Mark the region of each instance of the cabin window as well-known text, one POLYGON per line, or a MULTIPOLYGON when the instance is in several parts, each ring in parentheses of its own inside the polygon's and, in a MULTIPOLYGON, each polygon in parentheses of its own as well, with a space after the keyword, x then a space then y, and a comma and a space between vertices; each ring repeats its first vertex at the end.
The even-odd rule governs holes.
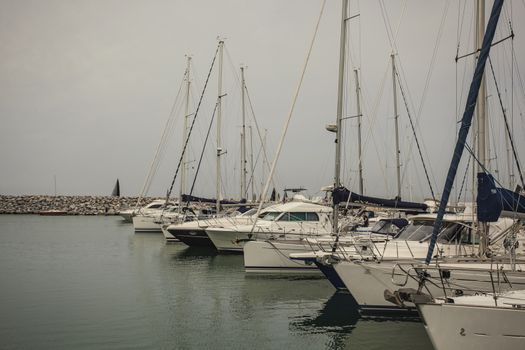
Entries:
POLYGON ((381 233, 390 235, 394 235, 398 233, 399 232, 399 228, 394 224, 389 222, 385 222, 385 223, 380 229, 376 231, 372 230, 372 232, 381 233))
POLYGON ((306 221, 306 214, 308 213, 300 212, 292 212, 294 213, 289 213, 290 217, 290 221, 306 221))
POLYGON ((412 241, 422 241, 428 238, 432 235, 433 227, 433 221, 425 221, 427 220, 418 221, 414 220, 412 224, 406 226, 396 237, 398 239, 412 241))
POLYGON ((148 207, 150 209, 156 209, 161 207, 163 205, 161 204, 153 204, 148 207))
POLYGON ((438 238, 438 242, 444 243, 453 242, 457 240, 458 240, 461 235, 462 230, 462 226, 456 223, 451 223, 453 224, 443 225, 445 226, 440 233, 438 238))
POLYGON ((283 215, 279 217, 278 221, 290 221, 290 214, 288 213, 283 213, 283 215))
POLYGON ((317 213, 308 212, 307 214, 306 212, 306 220, 309 221, 319 221, 319 217, 317 213))
POLYGON ((260 215, 260 217, 262 220, 273 221, 282 213, 279 212, 268 212, 260 215))

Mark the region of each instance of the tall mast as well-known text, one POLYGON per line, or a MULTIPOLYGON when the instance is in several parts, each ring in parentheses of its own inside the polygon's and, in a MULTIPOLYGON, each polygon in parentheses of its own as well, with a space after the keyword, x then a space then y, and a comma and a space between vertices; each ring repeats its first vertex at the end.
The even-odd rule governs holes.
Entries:
MULTIPOLYGON (((486 81, 483 75, 479 95, 476 106, 477 110, 476 111, 477 115, 478 151, 477 157, 481 163, 478 168, 478 172, 482 170, 482 166, 488 169, 489 165, 488 155, 489 157, 488 146, 487 118, 486 105, 486 81)), ((476 23, 476 50, 480 50, 481 48, 485 30, 485 0, 477 0, 476 23)))
MULTIPOLYGON (((341 183, 340 181, 341 159, 341 137, 343 105, 344 83, 345 60, 346 36, 346 24, 348 4, 348 0, 342 0, 341 30, 340 37, 340 48, 339 71, 338 88, 336 124, 335 157, 334 189, 335 190, 340 187, 341 183)), ((333 231, 334 233, 338 232, 338 220, 339 204, 333 204, 333 231)))
POLYGON ((216 211, 218 215, 221 208, 220 202, 221 198, 221 160, 220 158, 222 154, 221 126, 222 116, 222 84, 223 62, 223 53, 224 41, 219 39, 219 60, 218 83, 218 97, 217 118, 217 122, 216 145, 217 146, 216 153, 216 211))
MULTIPOLYGON (((263 157, 262 166, 261 186, 261 191, 263 190, 264 186, 263 180, 266 179, 266 175, 265 170, 267 168, 269 168, 266 158, 267 157, 263 157)), ((262 151, 265 152, 266 152, 267 132, 269 130, 265 129, 264 128, 264 133, 262 143, 262 151)), ((261 201, 262 199, 262 191, 260 195, 261 201)))
POLYGON ((359 193, 364 194, 363 176, 362 155, 361 127, 362 114, 361 110, 360 99, 360 87, 358 74, 358 70, 356 68, 354 71, 355 75, 356 87, 356 101, 357 109, 358 131, 358 161, 359 183, 359 193))
POLYGON ((241 194, 240 199, 246 198, 246 185, 247 187, 246 178, 246 173, 247 175, 246 166, 246 136, 245 113, 245 82, 244 71, 245 67, 241 65, 241 86, 242 92, 241 96, 242 106, 242 120, 241 143, 241 194))
MULTIPOLYGON (((477 126, 477 157, 481 164, 478 164, 478 172, 482 172, 489 167, 488 155, 490 154, 488 150, 488 134, 487 126, 488 122, 486 110, 486 82, 483 74, 476 106, 477 126)), ((476 50, 481 50, 482 45, 485 32, 485 0, 477 0, 476 5, 476 33, 475 40, 476 50)), ((488 245, 488 223, 482 222, 478 222, 478 227, 481 239, 479 249, 480 255, 484 256, 488 245)))
MULTIPOLYGON (((187 136, 189 109, 190 82, 190 68, 191 56, 187 55, 187 64, 185 77, 186 81, 185 111, 184 114, 182 138, 182 147, 184 147, 188 136, 187 136)), ((186 175, 187 157, 186 152, 184 152, 182 160, 179 195, 179 206, 183 205, 182 204, 182 195, 184 194, 186 187, 186 175)))
POLYGON ((510 190, 513 186, 514 181, 513 180, 514 176, 513 171, 513 165, 511 159, 511 152, 510 145, 509 136, 506 132, 505 134, 506 154, 507 171, 508 179, 508 187, 510 190))
POLYGON ((391 55, 392 65, 392 72, 393 94, 394 120, 395 122, 395 137, 396 159, 396 167, 397 189, 397 196, 400 200, 401 196, 401 189, 400 166, 400 157, 399 140, 398 119, 399 117, 397 107, 397 96, 396 75, 395 56, 393 52, 391 55))
POLYGON ((254 188, 255 176, 254 172, 253 153, 253 140, 252 125, 248 126, 249 130, 250 138, 250 163, 251 183, 251 201, 254 201, 255 198, 254 193, 254 188))

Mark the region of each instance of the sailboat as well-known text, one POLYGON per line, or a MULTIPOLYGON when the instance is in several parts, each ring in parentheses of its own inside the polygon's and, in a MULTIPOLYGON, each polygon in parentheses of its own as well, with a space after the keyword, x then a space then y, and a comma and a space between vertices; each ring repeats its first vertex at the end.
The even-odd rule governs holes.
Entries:
MULTIPOLYGON (((320 273, 312 259, 312 249, 323 248, 330 252, 340 245, 351 246, 357 240, 365 236, 376 241, 382 241, 389 240, 402 226, 397 224, 407 220, 391 221, 395 218, 399 218, 400 211, 407 214, 422 213, 426 212, 428 205, 424 203, 414 203, 401 200, 401 187, 399 153, 398 116, 396 98, 395 79, 394 83, 394 113, 395 117, 397 176, 398 191, 395 199, 386 199, 367 196, 363 196, 363 184, 361 144, 361 123, 360 92, 358 72, 354 71, 356 78, 356 91, 358 126, 359 181, 359 194, 350 191, 341 184, 341 158, 343 107, 344 93, 345 62, 348 13, 348 0, 342 0, 342 7, 340 41, 337 110, 336 123, 326 126, 327 130, 335 133, 335 160, 334 183, 329 189, 332 193, 332 223, 321 238, 321 231, 311 235, 311 240, 307 238, 307 232, 297 240, 288 239, 277 235, 262 243, 265 237, 257 237, 257 241, 247 243, 244 247, 244 260, 246 272, 262 271, 266 273, 273 271, 280 273, 320 273), (339 235, 345 227, 353 226, 345 223, 357 221, 355 217, 347 216, 341 217, 340 206, 350 202, 363 207, 372 205, 376 210, 387 209, 390 213, 374 218, 375 222, 379 221, 379 226, 372 229, 365 229, 359 232, 345 232, 344 240, 339 235)), ((393 75, 395 78, 395 66, 393 66, 393 75)), ((325 257, 325 252, 320 253, 325 257)), ((328 273, 327 277, 334 274, 328 273)))
MULTIPOLYGON (((480 251, 481 258, 473 262, 473 267, 466 263, 430 265, 430 261, 455 176, 465 145, 484 72, 485 66, 490 50, 503 4, 503 0, 495 0, 484 36, 468 97, 452 161, 448 171, 447 177, 425 264, 421 266, 416 280, 418 284, 417 289, 399 289, 389 296, 390 301, 401 303, 410 302, 415 304, 424 322, 425 328, 436 350, 448 349, 521 349, 525 347, 525 285, 514 283, 516 279, 525 280, 525 274, 520 263, 516 258, 516 234, 510 235, 508 247, 510 251, 509 263, 510 267, 499 266, 488 253, 487 246, 481 244, 480 251), (458 293, 450 290, 448 281, 450 277, 460 270, 469 272, 472 283, 465 293, 458 293), (429 281, 427 271, 438 270, 440 283, 429 281), (490 289, 479 289, 479 285, 471 285, 484 279, 490 281, 490 289), (427 288, 430 283, 442 288, 442 292, 438 294, 427 288)), ((514 217, 523 217, 525 196, 495 186, 494 177, 481 171, 478 175, 478 218, 482 232, 482 241, 491 223, 507 212, 514 217)), ((483 31, 484 13, 484 1, 478 1, 478 32, 483 31)))
POLYGON ((117 179, 113 190, 111 196, 118 197, 120 197, 120 186, 119 179, 117 179))

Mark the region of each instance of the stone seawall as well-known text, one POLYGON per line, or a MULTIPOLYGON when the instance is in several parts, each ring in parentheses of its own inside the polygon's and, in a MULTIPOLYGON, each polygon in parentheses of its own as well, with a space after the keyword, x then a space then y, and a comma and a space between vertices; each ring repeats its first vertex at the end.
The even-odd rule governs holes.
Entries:
MULTIPOLYGON (((117 215, 119 211, 136 205, 138 197, 123 197, 101 196, 56 196, 34 195, 18 196, 0 195, 0 214, 38 214, 42 211, 53 210, 65 211, 69 215, 117 215)), ((141 200, 142 206, 157 198, 146 197, 141 200)))

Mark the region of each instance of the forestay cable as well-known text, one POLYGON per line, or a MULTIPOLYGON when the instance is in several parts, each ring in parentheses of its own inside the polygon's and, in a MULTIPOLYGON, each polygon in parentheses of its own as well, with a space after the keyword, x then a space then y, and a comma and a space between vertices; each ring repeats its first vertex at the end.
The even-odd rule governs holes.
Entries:
POLYGON ((176 170, 166 197, 166 205, 169 199, 177 176, 181 166, 184 155, 188 145, 191 134, 195 124, 196 119, 198 115, 203 98, 204 94, 206 90, 217 55, 221 42, 219 42, 212 61, 201 95, 195 112, 193 116, 192 122, 189 129, 187 137, 182 150, 176 170))
POLYGON ((258 207, 257 213, 250 232, 250 238, 253 233, 258 218, 263 205, 266 199, 266 195, 274 173, 276 166, 286 135, 294 110, 295 106, 302 84, 313 48, 324 9, 325 8, 326 0, 323 0, 321 8, 315 28, 314 32, 305 61, 300 78, 298 85, 296 89, 291 107, 279 142, 274 159, 272 163, 268 177, 261 195, 261 200, 258 207))

